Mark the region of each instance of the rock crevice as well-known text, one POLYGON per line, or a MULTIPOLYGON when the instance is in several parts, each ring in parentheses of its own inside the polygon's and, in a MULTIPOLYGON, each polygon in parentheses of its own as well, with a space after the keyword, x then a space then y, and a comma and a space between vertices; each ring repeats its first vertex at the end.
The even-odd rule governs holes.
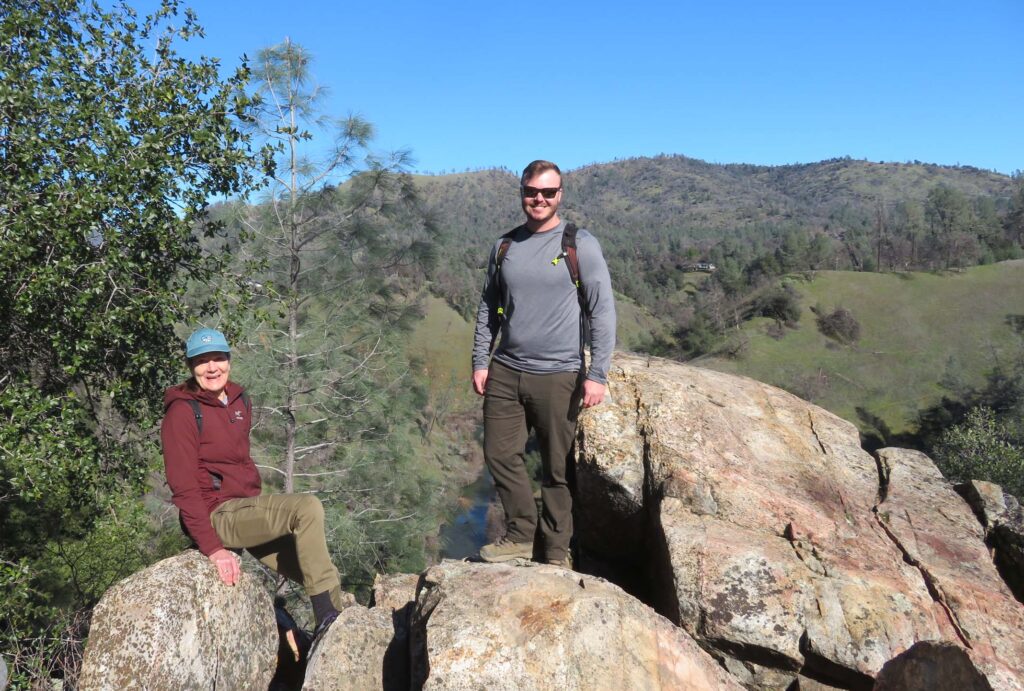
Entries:
POLYGON ((873 455, 876 463, 878 475, 878 483, 879 487, 876 502, 876 507, 885 502, 888 495, 889 484, 890 480, 890 470, 883 457, 877 454, 873 455))
MULTIPOLYGON (((961 626, 956 615, 949 605, 946 597, 936 579, 921 562, 914 557, 912 551, 907 549, 889 527, 877 506, 874 511, 878 525, 889 538, 902 555, 905 562, 919 571, 922 581, 931 597, 941 608, 948 619, 949 623, 957 635, 961 644, 968 648, 972 648, 969 638, 961 626)), ((909 514, 906 518, 909 524, 910 520, 909 514)))

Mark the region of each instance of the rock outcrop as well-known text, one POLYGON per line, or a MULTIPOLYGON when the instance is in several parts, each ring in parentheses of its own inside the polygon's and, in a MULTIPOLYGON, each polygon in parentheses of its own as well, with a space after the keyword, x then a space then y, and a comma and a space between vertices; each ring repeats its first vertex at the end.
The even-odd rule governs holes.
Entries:
POLYGON ((372 607, 385 608, 391 611, 398 611, 408 608, 415 601, 420 578, 419 574, 379 574, 374 578, 372 607))
POLYGON ((259 583, 245 573, 236 587, 222 585, 211 562, 197 551, 190 550, 157 563, 125 579, 107 591, 94 610, 79 685, 81 691, 108 691, 131 688, 156 689, 267 689, 275 670, 278 639, 272 599, 259 583))
POLYGON ((919 452, 900 449, 881 449, 879 453, 886 493, 876 510, 880 519, 907 561, 918 569, 937 607, 935 616, 955 633, 947 639, 971 650, 978 665, 995 688, 1024 688, 1020 677, 1024 672, 1024 611, 995 568, 985 544, 985 532, 968 505, 962 500, 928 457, 919 452))
POLYGON ((412 653, 413 687, 428 690, 485 689, 638 689, 736 690, 742 688, 682 630, 616 586, 598 578, 547 565, 517 566, 447 561, 425 572, 412 619, 412 653))
POLYGON ((1024 601, 1024 511, 1017 499, 997 485, 982 481, 973 481, 957 488, 969 503, 985 529, 987 543, 993 552, 995 562, 1001 573, 1019 601, 1024 601))
MULTIPOLYGON (((304 689, 677 689, 984 689, 1024 691, 1024 608, 1006 582, 1023 568, 1024 516, 1018 502, 994 485, 976 482, 960 488, 965 502, 924 454, 892 448, 866 454, 854 426, 786 392, 748 379, 656 359, 617 355, 612 365, 610 401, 582 414, 578 442, 576 526, 580 573, 545 565, 498 565, 447 561, 421 574, 380 577, 375 583, 373 607, 348 606, 317 647, 307 664, 304 689)), ((207 559, 193 551, 154 565, 112 588, 95 610, 80 688, 266 688, 273 672, 277 639, 271 598, 246 576, 236 589, 221 585, 207 559)))
POLYGON ((877 460, 861 449, 855 426, 786 392, 752 380, 655 359, 617 355, 612 367, 612 401, 583 415, 579 439, 577 534, 585 554, 599 555, 611 574, 627 563, 641 573, 625 574, 622 581, 651 584, 641 594, 716 656, 748 688, 783 688, 799 676, 843 688, 870 688, 882 665, 919 641, 938 640, 969 648, 996 688, 1024 688, 1017 679, 1024 671, 1024 611, 1000 578, 986 551, 979 522, 924 455, 885 450, 877 460))

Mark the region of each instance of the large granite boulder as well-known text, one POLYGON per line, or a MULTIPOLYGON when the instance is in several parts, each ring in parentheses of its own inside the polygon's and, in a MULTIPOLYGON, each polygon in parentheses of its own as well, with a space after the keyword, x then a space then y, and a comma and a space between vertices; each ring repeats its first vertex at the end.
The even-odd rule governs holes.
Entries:
POLYGON ((303 691, 322 691, 354 689, 408 689, 408 679, 398 679, 408 650, 394 646, 394 631, 391 612, 383 608, 366 608, 358 605, 344 609, 312 653, 307 664, 305 681, 302 687, 303 691))
POLYGON ((344 610, 312 653, 308 662, 303 690, 308 691, 321 691, 355 689, 407 690, 409 686, 408 618, 415 598, 416 589, 420 576, 416 574, 379 574, 374 578, 373 595, 373 607, 368 609, 357 605, 344 610))
POLYGON ((447 561, 425 572, 413 614, 411 636, 413 687, 429 690, 484 689, 595 689, 738 689, 743 688, 693 642, 685 632, 610 582, 549 565, 518 566, 447 561))
POLYGON ((749 688, 779 688, 802 679, 842 688, 870 688, 881 666, 919 641, 936 640, 971 648, 998 688, 1023 688, 1014 678, 1024 672, 1024 610, 1007 589, 987 554, 978 521, 925 457, 885 451, 879 461, 861 449, 855 426, 782 390, 745 378, 656 359, 617 354, 611 373, 611 401, 584 414, 579 433, 577 536, 584 553, 640 570, 647 592, 637 592, 683 628, 749 688))
POLYGON ((81 691, 112 691, 129 688, 170 690, 267 689, 275 670, 278 636, 272 599, 254 578, 243 573, 238 586, 224 586, 210 561, 196 550, 190 550, 157 563, 121 581, 106 592, 94 610, 79 683, 81 691))

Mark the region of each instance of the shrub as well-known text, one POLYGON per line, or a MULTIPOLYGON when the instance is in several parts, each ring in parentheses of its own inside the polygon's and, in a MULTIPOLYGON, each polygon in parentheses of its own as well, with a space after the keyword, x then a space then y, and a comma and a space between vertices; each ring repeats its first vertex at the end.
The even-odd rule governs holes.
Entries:
POLYGON ((774 319, 779 323, 789 326, 795 326, 801 316, 800 296, 792 286, 787 284, 769 290, 757 300, 754 311, 756 314, 774 319))
POLYGON ((947 478, 953 481, 983 480, 995 483, 1018 498, 1024 497, 1024 447, 1015 441, 1009 427, 997 419, 993 409, 982 406, 969 410, 965 421, 946 430, 940 437, 932 453, 936 464, 947 478))
POLYGON ((816 324, 820 332, 827 337, 844 344, 851 344, 857 342, 860 337, 860 325, 851 312, 843 307, 839 307, 827 314, 823 314, 823 310, 817 310, 816 324))

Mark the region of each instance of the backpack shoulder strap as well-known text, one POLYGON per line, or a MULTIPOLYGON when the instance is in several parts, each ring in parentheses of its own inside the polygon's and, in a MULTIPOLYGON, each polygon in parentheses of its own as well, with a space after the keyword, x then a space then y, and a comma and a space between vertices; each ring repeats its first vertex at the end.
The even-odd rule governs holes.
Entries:
POLYGON ((495 260, 496 271, 500 270, 501 265, 507 253, 513 238, 518 229, 518 227, 501 236, 501 242, 496 253, 495 260))
POLYGON ((576 241, 578 228, 574 223, 568 223, 564 229, 561 241, 562 251, 561 255, 565 258, 570 277, 575 287, 580 310, 580 344, 581 362, 584 357, 584 346, 588 338, 589 323, 590 314, 587 306, 579 264, 576 241))
POLYGON ((501 236, 501 242, 497 250, 495 257, 495 277, 498 293, 498 303, 496 314, 499 321, 505 319, 506 313, 503 297, 502 279, 501 266, 506 256, 513 239, 519 228, 518 226, 501 236))
POLYGON ((578 229, 575 224, 569 222, 564 229, 561 241, 562 253, 566 260, 567 267, 570 273, 571 278, 578 291, 582 291, 583 285, 581 278, 577 253, 576 238, 578 229))
POLYGON ((203 426, 203 421, 201 407, 199 402, 193 399, 184 399, 192 409, 199 435, 201 435, 203 426))
MULTIPOLYGON (((203 420, 200 402, 193 399, 185 399, 186 401, 192 409, 196 423, 198 432, 201 436, 203 425, 203 420)), ((241 398, 245 407, 247 412, 251 415, 252 404, 247 392, 243 391, 241 394, 241 398)))

